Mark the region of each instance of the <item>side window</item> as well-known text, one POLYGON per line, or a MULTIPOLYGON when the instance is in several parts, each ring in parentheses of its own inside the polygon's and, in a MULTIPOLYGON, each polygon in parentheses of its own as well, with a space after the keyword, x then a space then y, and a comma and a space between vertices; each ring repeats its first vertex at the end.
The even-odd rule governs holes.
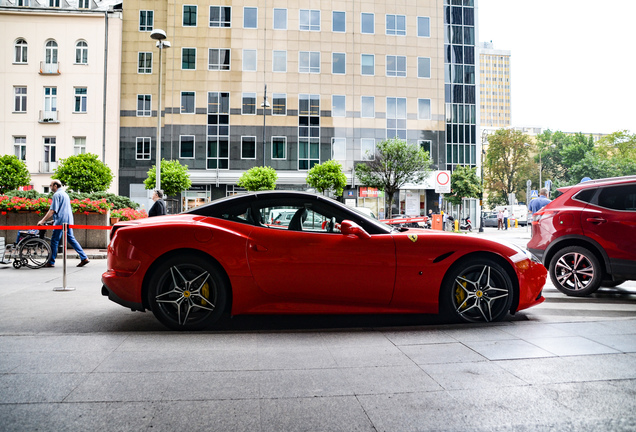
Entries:
POLYGON ((615 186, 603 188, 599 194, 598 199, 598 205, 609 209, 627 211, 636 211, 636 184, 625 185, 615 186))
POLYGON ((289 206, 275 206, 260 208, 260 213, 265 225, 270 228, 275 229, 293 231, 300 231, 318 233, 332 233, 339 232, 339 224, 334 217, 328 215, 326 211, 301 205, 289 206))
POLYGON ((584 189, 574 196, 574 199, 587 203, 591 202, 597 190, 596 188, 592 188, 588 189, 584 189))

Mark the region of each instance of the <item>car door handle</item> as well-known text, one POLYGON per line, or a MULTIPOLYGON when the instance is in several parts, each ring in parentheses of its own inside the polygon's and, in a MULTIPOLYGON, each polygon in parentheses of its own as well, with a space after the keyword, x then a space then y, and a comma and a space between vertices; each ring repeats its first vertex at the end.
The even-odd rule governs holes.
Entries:
POLYGON ((256 244, 252 244, 251 247, 251 249, 257 252, 266 252, 267 250, 267 248, 263 246, 256 244))
POLYGON ((607 222, 607 220, 603 218, 586 218, 587 222, 598 225, 607 222))

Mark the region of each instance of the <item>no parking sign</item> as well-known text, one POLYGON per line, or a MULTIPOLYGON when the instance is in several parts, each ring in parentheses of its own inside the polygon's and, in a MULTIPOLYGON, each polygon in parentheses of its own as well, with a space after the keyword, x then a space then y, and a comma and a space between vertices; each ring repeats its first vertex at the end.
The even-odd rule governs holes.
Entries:
POLYGON ((451 193, 451 172, 448 170, 444 170, 442 171, 436 171, 435 176, 435 193, 451 193))

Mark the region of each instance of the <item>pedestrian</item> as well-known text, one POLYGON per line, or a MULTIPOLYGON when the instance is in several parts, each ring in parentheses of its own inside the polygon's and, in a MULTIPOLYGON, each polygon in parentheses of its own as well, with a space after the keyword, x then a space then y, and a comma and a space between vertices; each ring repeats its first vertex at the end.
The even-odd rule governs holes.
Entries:
POLYGON ((155 190, 152 198, 154 202, 148 213, 149 217, 165 215, 167 214, 166 210, 166 206, 163 197, 163 192, 160 190, 155 190))
POLYGON ((530 213, 533 214, 537 212, 547 205, 551 200, 547 198, 548 192, 546 188, 542 188, 539 192, 539 197, 534 199, 530 202, 529 209, 530 213))
MULTIPOLYGON (((58 180, 52 180, 50 184, 50 188, 54 193, 50 209, 42 219, 36 225, 43 225, 47 220, 53 218, 53 225, 60 225, 64 224, 73 225, 74 223, 73 213, 68 195, 62 188, 62 183, 58 180)), ((77 267, 82 267, 89 263, 89 260, 79 243, 74 237, 72 228, 67 228, 67 242, 79 255, 81 260, 77 267)), ((59 243, 63 234, 63 229, 54 229, 51 238, 51 258, 45 265, 45 267, 54 267, 57 255, 59 243)))
POLYGON ((446 212, 442 211, 443 221, 443 230, 446 231, 447 227, 447 216, 446 212))
POLYGON ((509 213, 507 209, 508 208, 504 208, 503 217, 503 222, 505 230, 509 229, 508 228, 508 223, 509 213))
POLYGON ((500 209, 497 214, 497 216, 498 230, 503 229, 503 210, 500 209))

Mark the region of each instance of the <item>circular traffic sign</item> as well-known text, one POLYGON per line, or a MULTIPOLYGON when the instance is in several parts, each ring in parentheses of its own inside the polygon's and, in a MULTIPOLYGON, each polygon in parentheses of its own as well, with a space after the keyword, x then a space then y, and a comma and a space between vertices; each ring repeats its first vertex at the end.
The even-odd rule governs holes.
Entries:
POLYGON ((437 182, 440 186, 444 186, 448 184, 450 180, 450 177, 447 172, 443 171, 440 171, 437 175, 437 182))

